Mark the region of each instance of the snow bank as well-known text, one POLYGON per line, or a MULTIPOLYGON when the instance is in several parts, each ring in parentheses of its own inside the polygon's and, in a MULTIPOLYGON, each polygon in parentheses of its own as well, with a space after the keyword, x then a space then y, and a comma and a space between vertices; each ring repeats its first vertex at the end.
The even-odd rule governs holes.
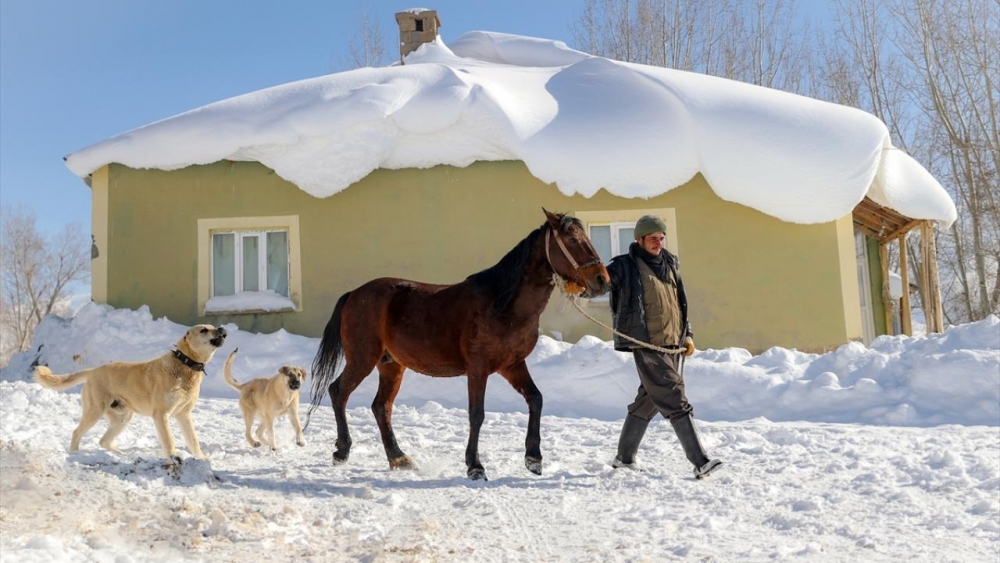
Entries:
MULTIPOLYGON (((729 421, 765 418, 774 421, 811 421, 906 426, 929 426, 945 424, 1000 426, 1000 319, 993 315, 984 321, 949 328, 943 335, 878 337, 870 347, 850 342, 832 353, 816 355, 775 347, 757 356, 738 348, 699 351, 687 361, 685 369, 688 396, 700 420, 729 421)), ((19 354, 0 373, 0 380, 30 381, 31 363, 37 358, 61 374, 113 361, 140 361, 164 354, 188 328, 165 319, 154 319, 146 307, 133 311, 92 304, 83 307, 72 320, 49 316, 38 326, 31 352, 19 354)), ((589 336, 572 345, 543 336, 526 362, 545 398, 545 415, 620 420, 639 383, 631 355, 614 351, 612 344, 589 336)), ((226 356, 237 346, 241 350, 233 367, 237 380, 273 375, 281 365, 311 366, 319 340, 279 331, 272 334, 253 334, 226 324, 230 337, 209 365, 202 389, 203 397, 236 398, 236 393, 222 382, 221 367, 226 356)), ((432 402, 447 408, 467 408, 465 378, 431 378, 408 371, 396 403, 420 408, 432 402)), ((490 378, 486 409, 492 412, 527 412, 524 400, 500 377, 490 378)), ((367 407, 376 393, 377 377, 369 377, 351 397, 351 407, 367 407)), ((302 401, 310 400, 306 389, 302 401)))

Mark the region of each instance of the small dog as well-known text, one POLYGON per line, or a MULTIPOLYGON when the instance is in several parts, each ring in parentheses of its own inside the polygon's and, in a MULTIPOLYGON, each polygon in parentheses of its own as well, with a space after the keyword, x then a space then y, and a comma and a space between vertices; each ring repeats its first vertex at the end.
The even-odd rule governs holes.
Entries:
POLYGON ((175 444, 168 422, 168 417, 173 416, 179 424, 189 449, 196 458, 205 459, 198 440, 191 415, 199 396, 205 366, 212 358, 216 350, 223 345, 227 334, 225 328, 204 324, 189 328, 176 345, 176 349, 157 358, 143 362, 115 362, 67 375, 54 375, 48 367, 36 366, 34 373, 35 381, 48 388, 63 391, 83 383, 82 398, 82 415, 78 426, 72 435, 70 451, 78 450, 81 438, 103 416, 108 419, 109 426, 99 444, 106 449, 116 451, 114 441, 130 422, 135 412, 153 418, 165 458, 177 460, 175 444))
POLYGON ((277 449, 273 425, 275 419, 287 414, 295 431, 297 446, 304 446, 305 442, 299 416, 299 390, 306 375, 305 369, 293 366, 282 366, 277 374, 269 378, 259 378, 240 384, 232 377, 231 366, 239 349, 232 352, 225 362, 223 372, 226 383, 240 393, 240 407, 244 418, 246 430, 245 435, 250 445, 256 448, 261 445, 261 440, 265 441, 273 451, 277 449), (251 432, 253 422, 258 415, 262 422, 257 427, 255 439, 251 432))

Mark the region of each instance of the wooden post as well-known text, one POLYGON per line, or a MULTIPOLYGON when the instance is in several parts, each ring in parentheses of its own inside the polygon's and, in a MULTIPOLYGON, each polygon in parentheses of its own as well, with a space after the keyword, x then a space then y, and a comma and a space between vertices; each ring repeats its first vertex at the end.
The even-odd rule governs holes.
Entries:
POLYGON ((935 332, 943 332, 944 328, 943 323, 943 306, 941 296, 939 277, 937 263, 935 230, 933 224, 929 221, 925 221, 923 228, 927 230, 927 255, 924 260, 929 264, 928 271, 931 298, 934 305, 933 310, 936 328, 935 332))
POLYGON ((889 275, 889 270, 888 249, 887 247, 888 241, 880 241, 879 246, 880 268, 882 276, 882 291, 881 289, 883 311, 886 325, 885 328, 885 334, 893 334, 892 310, 891 281, 889 275))
POLYGON ((920 275, 920 288, 927 333, 935 332, 933 326, 934 321, 933 306, 930 290, 929 268, 928 261, 928 248, 927 243, 928 235, 925 226, 927 222, 922 222, 921 227, 920 250, 921 259, 919 271, 920 275))
POLYGON ((900 273, 903 287, 900 310, 901 330, 904 335, 912 336, 912 324, 909 295, 908 265, 906 239, 907 233, 904 232, 898 239, 900 258, 900 273))

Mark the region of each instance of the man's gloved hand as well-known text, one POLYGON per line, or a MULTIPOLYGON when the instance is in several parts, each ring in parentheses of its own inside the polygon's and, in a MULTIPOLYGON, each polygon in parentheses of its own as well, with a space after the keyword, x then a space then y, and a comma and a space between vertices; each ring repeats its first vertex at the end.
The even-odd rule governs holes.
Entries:
POLYGON ((684 356, 691 356, 695 351, 695 346, 693 338, 687 336, 684 340, 682 346, 686 349, 683 353, 684 356))

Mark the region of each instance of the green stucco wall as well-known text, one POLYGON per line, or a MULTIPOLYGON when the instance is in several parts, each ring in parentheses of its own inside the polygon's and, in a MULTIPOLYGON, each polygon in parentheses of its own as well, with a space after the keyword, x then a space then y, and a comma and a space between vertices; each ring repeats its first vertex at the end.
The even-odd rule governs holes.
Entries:
MULTIPOLYGON (((541 207, 557 212, 663 208, 676 209, 678 248, 699 348, 743 347, 758 352, 774 345, 813 351, 831 349, 859 336, 856 282, 853 297, 842 285, 844 244, 853 257, 853 241, 839 222, 805 226, 786 223, 748 208, 719 199, 700 176, 664 195, 646 200, 617 198, 602 191, 590 198, 563 196, 556 188, 533 178, 521 162, 479 162, 465 168, 440 166, 425 170, 379 170, 334 196, 317 200, 258 163, 224 162, 172 171, 136 170, 115 164, 110 167, 108 193, 108 302, 115 307, 134 308, 147 304, 154 316, 166 316, 181 324, 234 322, 246 331, 271 332, 281 327, 292 333, 319 336, 339 295, 375 277, 391 276, 452 284, 492 264, 544 220, 541 207), (301 236, 302 308, 299 312, 200 317, 197 305, 197 219, 298 214, 301 236)), ((588 332, 608 340, 610 334, 590 323, 556 294, 543 318, 543 330, 558 330, 571 342, 588 332)), ((606 305, 592 303, 588 311, 609 322, 610 318, 606 305)))

